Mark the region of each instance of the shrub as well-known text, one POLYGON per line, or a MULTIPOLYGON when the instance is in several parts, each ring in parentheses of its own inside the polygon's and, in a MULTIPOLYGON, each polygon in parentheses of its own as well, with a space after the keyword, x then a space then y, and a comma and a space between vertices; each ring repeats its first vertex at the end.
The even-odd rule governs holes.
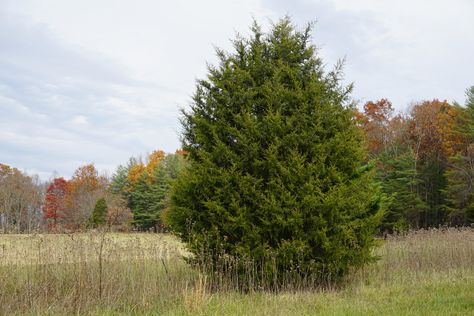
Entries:
POLYGON ((100 226, 106 223, 107 218, 108 210, 107 204, 105 198, 99 198, 96 203, 91 216, 89 220, 91 226, 95 227, 100 226))
POLYGON ((187 151, 190 164, 174 184, 167 219, 172 228, 189 246, 194 255, 193 261, 203 263, 208 272, 229 268, 228 261, 237 264, 232 269, 242 276, 248 275, 248 262, 252 263, 252 271, 258 271, 255 282, 259 287, 265 279, 271 279, 270 286, 274 288, 280 286, 287 275, 309 276, 321 284, 338 280, 351 268, 360 266, 372 259, 371 250, 382 213, 380 190, 374 183, 371 168, 363 165, 365 153, 361 136, 352 118, 354 109, 349 102, 350 87, 341 87, 341 65, 326 74, 315 48, 310 42, 311 26, 300 32, 285 18, 273 26, 269 33, 263 33, 256 23, 252 28, 252 35, 247 39, 239 37, 234 41, 234 53, 228 53, 218 50, 219 66, 210 67, 207 79, 198 81, 190 110, 183 112, 183 149, 187 151))

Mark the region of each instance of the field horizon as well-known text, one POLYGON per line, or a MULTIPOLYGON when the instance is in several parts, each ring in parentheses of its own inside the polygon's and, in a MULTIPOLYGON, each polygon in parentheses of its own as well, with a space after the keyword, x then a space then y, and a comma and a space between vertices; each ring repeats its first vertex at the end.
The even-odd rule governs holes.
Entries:
POLYGON ((332 288, 275 292, 261 291, 241 292, 233 290, 213 290, 213 285, 205 275, 187 265, 182 258, 188 254, 183 246, 173 235, 144 233, 105 233, 96 232, 69 234, 0 235, 0 315, 223 315, 291 315, 451 315, 468 314, 474 310, 474 299, 472 295, 474 288, 474 230, 449 228, 414 231, 398 236, 390 236, 380 241, 380 246, 375 251, 380 260, 349 275, 340 286, 332 288))

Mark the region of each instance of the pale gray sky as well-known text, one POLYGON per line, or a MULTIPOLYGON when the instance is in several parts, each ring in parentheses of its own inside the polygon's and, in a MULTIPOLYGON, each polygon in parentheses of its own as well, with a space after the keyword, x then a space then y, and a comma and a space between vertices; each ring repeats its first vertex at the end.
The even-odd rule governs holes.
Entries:
POLYGON ((363 102, 385 97, 390 99, 398 109, 404 109, 412 101, 437 98, 464 102, 464 90, 474 83, 472 57, 474 53, 474 0, 432 0, 298 0, 294 1, 270 0, 213 1, 107 0, 0 0, 0 161, 47 179, 55 170, 59 175, 70 177, 74 169, 82 164, 92 162, 100 169, 112 172, 118 164, 125 163, 130 156, 143 155, 155 149, 172 152, 179 147, 179 108, 188 106, 197 79, 206 76, 206 62, 215 63, 214 46, 229 50, 235 33, 247 34, 253 18, 265 26, 287 14, 302 28, 310 21, 316 21, 313 38, 325 63, 330 67, 340 58, 346 58, 345 79, 356 84, 353 97, 363 102))

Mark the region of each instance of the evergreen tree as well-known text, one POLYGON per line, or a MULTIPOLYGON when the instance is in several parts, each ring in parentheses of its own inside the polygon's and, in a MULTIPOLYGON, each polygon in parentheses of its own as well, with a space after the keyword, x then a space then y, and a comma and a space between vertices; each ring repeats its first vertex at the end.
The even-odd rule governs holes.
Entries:
POLYGON ((108 208, 107 205, 105 198, 101 198, 99 199, 98 199, 93 210, 90 220, 90 222, 93 227, 97 227, 102 225, 106 223, 107 217, 108 208))
POLYGON ((444 191, 444 195, 446 199, 445 207, 448 213, 448 222, 452 225, 458 226, 463 225, 472 225, 474 222, 474 85, 466 91, 467 98, 465 106, 461 108, 462 111, 457 123, 457 127, 456 131, 463 140, 464 148, 454 156, 449 159, 448 167, 445 173, 447 181, 447 187, 444 191))
POLYGON ((127 179, 128 173, 128 168, 121 165, 119 165, 116 170, 112 177, 111 182, 109 188, 111 192, 115 194, 124 195, 126 191, 125 188, 127 187, 128 183, 127 179))
POLYGON ((363 165, 364 153, 361 134, 352 117, 354 110, 348 103, 350 88, 340 87, 340 67, 327 74, 323 71, 322 61, 315 53, 315 48, 310 42, 310 26, 303 32, 296 31, 288 19, 282 19, 267 35, 255 24, 252 29, 253 34, 249 39, 237 38, 234 42, 235 53, 217 52, 220 62, 217 67, 210 67, 207 79, 198 82, 191 109, 183 112, 183 149, 189 153, 190 165, 176 181, 171 198, 172 204, 168 217, 170 225, 189 246, 197 261, 205 261, 210 269, 216 268, 225 258, 251 259, 260 270, 272 275, 276 286, 282 282, 281 277, 284 271, 296 271, 316 277, 322 282, 337 280, 352 267, 362 265, 372 258, 371 251, 382 213, 379 189, 373 180, 373 172, 363 165))
POLYGON ((414 153, 409 150, 399 155, 391 158, 388 154, 379 157, 379 162, 382 166, 377 177, 381 184, 383 192, 390 198, 390 202, 387 206, 387 211, 382 221, 381 232, 398 232, 412 228, 416 228, 420 227, 421 221, 421 216, 428 210, 428 206, 420 197, 417 191, 417 187, 421 182, 415 168, 415 160, 414 153))
POLYGON ((181 155, 173 154, 169 154, 157 165, 151 177, 147 174, 142 175, 138 181, 133 191, 130 192, 130 206, 134 216, 132 224, 143 230, 147 230, 152 229, 156 232, 162 225, 161 220, 162 212, 166 209, 168 200, 167 199, 171 183, 178 175, 185 166, 185 160, 181 155))
POLYGON ((459 127, 460 131, 464 136, 468 143, 474 143, 474 86, 473 86, 466 90, 466 100, 464 109, 463 114, 459 123, 459 127))
POLYGON ((138 180, 135 184, 133 191, 128 192, 129 198, 129 207, 132 211, 133 215, 132 225, 142 230, 147 230, 153 228, 155 231, 156 223, 155 219, 153 215, 153 207, 151 202, 152 196, 150 193, 150 185, 147 180, 147 175, 143 174, 138 180))
POLYGON ((131 184, 128 177, 130 171, 133 167, 139 165, 140 161, 133 157, 131 157, 126 166, 120 165, 118 166, 112 177, 109 189, 112 193, 121 195, 124 199, 128 200, 128 195, 131 184))
POLYGON ((448 181, 448 185, 445 191, 445 194, 447 202, 445 207, 448 213, 448 218, 449 224, 456 226, 469 225, 474 222, 474 218, 471 215, 474 204, 474 191, 473 187, 474 183, 474 145, 472 145, 470 151, 465 155, 459 154, 450 159, 450 167, 446 172, 446 177, 448 181))

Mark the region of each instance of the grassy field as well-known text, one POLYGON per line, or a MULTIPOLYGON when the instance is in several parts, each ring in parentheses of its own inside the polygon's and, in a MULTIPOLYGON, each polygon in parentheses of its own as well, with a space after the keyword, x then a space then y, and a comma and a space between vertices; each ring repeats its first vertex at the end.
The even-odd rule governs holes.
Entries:
POLYGON ((229 291, 210 292, 207 279, 186 265, 181 258, 187 254, 183 247, 172 235, 156 234, 112 234, 95 233, 64 235, 0 235, 0 315, 224 315, 474 315, 474 230, 449 229, 412 232, 405 236, 392 237, 382 241, 376 253, 382 257, 378 262, 350 275, 342 287, 327 290, 274 293, 255 292, 246 294, 229 291))

